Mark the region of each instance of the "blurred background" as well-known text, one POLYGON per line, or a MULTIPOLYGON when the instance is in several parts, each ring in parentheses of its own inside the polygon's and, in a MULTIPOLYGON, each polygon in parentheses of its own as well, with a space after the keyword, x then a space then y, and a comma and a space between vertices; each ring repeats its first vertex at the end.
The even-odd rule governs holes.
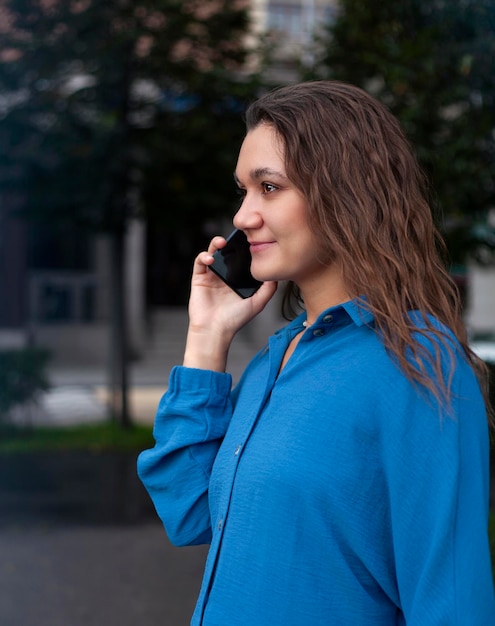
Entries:
MULTIPOLYGON (((428 176, 435 219, 449 246, 446 262, 462 293, 465 318, 475 350, 490 364, 495 363, 495 10, 494 0, 381 0, 378 4, 359 0, 114 0, 0 0, 0 547, 0 623, 9 626, 146 624, 178 626, 189 623, 204 563, 204 548, 172 549, 135 474, 136 454, 152 444, 152 419, 172 366, 180 362, 187 320, 186 308, 192 260, 215 233, 228 234, 237 201, 232 175, 244 132, 243 111, 252 98, 275 86, 312 78, 335 78, 358 84, 385 103, 399 118, 428 176)), ((277 301, 236 338, 229 363, 234 379, 281 321, 277 301)))

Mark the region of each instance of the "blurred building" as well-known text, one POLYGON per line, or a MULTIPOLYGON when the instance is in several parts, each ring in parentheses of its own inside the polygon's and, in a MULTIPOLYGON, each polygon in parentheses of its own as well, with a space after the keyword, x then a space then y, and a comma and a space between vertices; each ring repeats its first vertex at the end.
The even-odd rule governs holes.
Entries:
MULTIPOLYGON (((45 225, 28 223, 11 215, 11 207, 3 197, 0 203, 0 349, 20 348, 29 345, 43 346, 51 350, 56 361, 64 363, 104 364, 108 356, 111 309, 110 294, 110 246, 105 236, 45 225)), ((136 219, 131 224, 127 235, 128 261, 126 271, 128 302, 129 337, 131 349, 138 351, 144 342, 145 310, 144 283, 145 277, 144 224, 136 219)))
POLYGON ((326 27, 335 19, 337 10, 338 0, 252 0, 251 4, 253 31, 253 37, 257 39, 263 38, 272 51, 271 63, 268 72, 269 76, 274 82, 283 83, 290 82, 298 79, 301 66, 312 67, 318 48, 318 39, 324 36, 326 27))

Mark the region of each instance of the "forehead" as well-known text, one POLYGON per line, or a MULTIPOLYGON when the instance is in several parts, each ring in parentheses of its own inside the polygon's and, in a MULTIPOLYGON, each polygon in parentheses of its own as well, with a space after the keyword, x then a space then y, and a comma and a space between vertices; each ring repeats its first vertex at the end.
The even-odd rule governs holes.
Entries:
POLYGON ((266 124, 261 124, 248 132, 245 137, 240 149, 238 161, 238 167, 243 165, 244 161, 249 161, 263 159, 267 161, 269 160, 273 163, 277 162, 279 169, 284 163, 284 149, 282 141, 276 132, 273 126, 266 124))

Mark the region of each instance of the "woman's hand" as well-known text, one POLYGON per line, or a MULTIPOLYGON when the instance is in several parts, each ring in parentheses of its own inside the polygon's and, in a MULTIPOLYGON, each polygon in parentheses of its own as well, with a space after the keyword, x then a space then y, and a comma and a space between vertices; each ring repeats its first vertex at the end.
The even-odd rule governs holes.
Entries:
POLYGON ((208 268, 213 262, 213 253, 227 244, 223 237, 215 237, 211 242, 207 251, 199 253, 194 262, 189 305, 189 325, 184 362, 184 366, 221 371, 225 371, 227 356, 232 339, 240 329, 260 312, 275 293, 277 286, 276 282, 265 282, 251 298, 242 299, 208 268))

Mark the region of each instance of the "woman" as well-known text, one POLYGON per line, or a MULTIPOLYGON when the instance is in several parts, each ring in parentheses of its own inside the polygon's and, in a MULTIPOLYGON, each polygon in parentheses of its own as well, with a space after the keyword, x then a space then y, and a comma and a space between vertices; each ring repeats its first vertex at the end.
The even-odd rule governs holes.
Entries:
POLYGON ((380 104, 358 88, 337 82, 321 81, 289 86, 261 96, 247 111, 247 130, 234 175, 243 198, 233 224, 246 233, 252 252, 251 273, 264 284, 252 298, 242 300, 209 270, 213 252, 226 244, 217 236, 194 263, 189 310, 190 321, 183 366, 174 368, 155 420, 156 447, 139 455, 138 470, 172 541, 177 545, 212 544, 192 625, 344 626, 486 626, 495 624, 495 606, 487 533, 488 497, 488 426, 482 391, 483 367, 469 349, 460 316, 457 295, 436 251, 438 239, 424 194, 422 176, 396 119, 380 104), (278 281, 288 281, 291 304, 303 310, 273 337, 249 365, 232 392, 230 375, 225 372, 230 343, 238 330, 260 312, 274 294, 278 281))

